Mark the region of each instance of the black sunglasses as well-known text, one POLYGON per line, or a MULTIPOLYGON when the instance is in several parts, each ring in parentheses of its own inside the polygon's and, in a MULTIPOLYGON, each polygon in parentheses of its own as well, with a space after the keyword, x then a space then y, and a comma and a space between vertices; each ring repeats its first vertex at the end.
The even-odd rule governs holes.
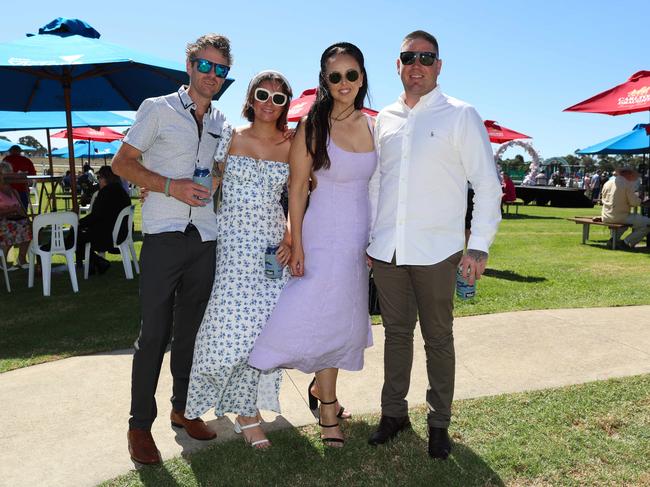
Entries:
POLYGON ((431 66, 435 62, 437 58, 437 54, 433 52, 423 52, 409 51, 405 51, 400 53, 400 60, 403 65, 411 65, 415 63, 416 58, 419 58, 421 65, 426 66, 431 66))
MULTIPOLYGON (((344 76, 339 72, 334 71, 328 74, 327 78, 331 84, 337 84, 341 82, 344 76)), ((359 71, 352 69, 345 72, 345 78, 350 82, 354 82, 359 79, 359 71)))
POLYGON ((214 63, 208 60, 200 58, 195 58, 190 61, 197 64, 197 69, 200 73, 207 74, 213 69, 216 76, 220 78, 226 78, 229 72, 230 68, 229 66, 217 63, 214 63))

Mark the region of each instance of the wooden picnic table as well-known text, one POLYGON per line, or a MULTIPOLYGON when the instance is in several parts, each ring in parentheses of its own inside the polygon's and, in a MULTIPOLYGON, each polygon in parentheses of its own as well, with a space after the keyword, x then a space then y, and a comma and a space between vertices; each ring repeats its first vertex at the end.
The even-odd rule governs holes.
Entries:
MULTIPOLYGON (((603 222, 600 217, 582 216, 577 216, 573 218, 567 218, 568 221, 572 221, 583 226, 582 239, 582 244, 586 244, 589 239, 591 225, 602 226, 607 227, 610 231, 610 235, 612 239, 612 249, 615 250, 619 234, 619 230, 624 230, 632 227, 632 225, 623 223, 615 223, 603 222)), ((650 247, 650 239, 646 239, 646 245, 650 247)))

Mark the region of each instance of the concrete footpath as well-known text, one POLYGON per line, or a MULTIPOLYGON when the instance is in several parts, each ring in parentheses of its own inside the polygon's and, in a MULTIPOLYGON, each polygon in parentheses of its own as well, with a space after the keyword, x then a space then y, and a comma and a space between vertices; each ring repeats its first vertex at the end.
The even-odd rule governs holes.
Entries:
MULTIPOLYGON (((3 406, 0 434, 0 486, 89 486, 125 473, 134 468, 127 451, 126 435, 130 396, 131 350, 61 360, 0 374, 0 396, 3 406)), ((553 387, 615 377, 650 373, 650 306, 531 311, 458 318, 454 324, 457 356, 456 399, 553 387)), ((374 329, 375 346, 367 351, 364 371, 355 373, 341 372, 339 379, 339 399, 353 413, 379 412, 379 398, 383 375, 383 328, 377 325, 374 329)), ((169 423, 171 385, 167 353, 158 389, 159 418, 154 425, 153 433, 163 457, 168 459, 200 448, 206 444, 190 439, 183 431, 173 432, 169 423)), ((284 377, 281 396, 282 416, 262 412, 269 428, 298 426, 314 422, 305 402, 309 376, 290 370, 284 377)), ((427 385, 422 340, 418 333, 409 401, 411 405, 423 404, 427 385)), ((204 417, 218 434, 217 442, 233 438, 231 417, 217 419, 210 413, 204 417)))

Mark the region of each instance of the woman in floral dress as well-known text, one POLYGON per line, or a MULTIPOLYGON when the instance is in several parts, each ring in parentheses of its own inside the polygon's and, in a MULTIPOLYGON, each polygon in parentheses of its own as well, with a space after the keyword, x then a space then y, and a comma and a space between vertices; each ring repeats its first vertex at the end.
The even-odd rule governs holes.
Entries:
POLYGON ((290 251, 286 222, 280 199, 289 174, 288 162, 290 142, 284 134, 291 93, 290 85, 282 74, 272 71, 264 71, 255 76, 249 86, 243 114, 252 124, 236 129, 225 127, 216 160, 225 159, 222 187, 222 201, 217 213, 218 226, 216 272, 212 292, 196 341, 185 415, 189 419, 197 418, 213 407, 217 416, 232 413, 236 414, 235 431, 243 434, 247 442, 257 448, 267 448, 270 444, 259 423, 258 410, 262 409, 280 412, 278 399, 282 370, 278 369, 263 372, 248 365, 250 351, 273 309, 288 277, 286 268, 281 278, 273 279, 265 276, 264 257, 267 246, 278 246, 277 259, 283 266, 288 262, 290 251))
POLYGON ((5 183, 4 178, 4 174, 12 172, 12 168, 8 163, 2 162, 0 165, 0 251, 7 257, 9 250, 13 245, 18 246, 19 253, 16 265, 9 269, 14 270, 19 267, 27 267, 26 255, 32 238, 32 232, 31 225, 23 207, 18 194, 10 185, 5 183))

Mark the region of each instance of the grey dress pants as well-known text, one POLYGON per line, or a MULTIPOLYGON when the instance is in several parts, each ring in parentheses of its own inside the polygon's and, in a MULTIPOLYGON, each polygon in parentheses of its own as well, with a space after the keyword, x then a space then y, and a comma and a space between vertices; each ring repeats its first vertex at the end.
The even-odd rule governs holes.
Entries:
POLYGON ((131 406, 129 427, 149 430, 157 414, 155 394, 164 354, 171 338, 171 370, 173 381, 172 407, 181 412, 185 407, 195 340, 212 288, 215 276, 216 241, 202 242, 198 230, 190 224, 185 232, 168 232, 145 235, 140 258, 141 275, 140 280, 141 328, 135 347, 132 370, 131 406))

